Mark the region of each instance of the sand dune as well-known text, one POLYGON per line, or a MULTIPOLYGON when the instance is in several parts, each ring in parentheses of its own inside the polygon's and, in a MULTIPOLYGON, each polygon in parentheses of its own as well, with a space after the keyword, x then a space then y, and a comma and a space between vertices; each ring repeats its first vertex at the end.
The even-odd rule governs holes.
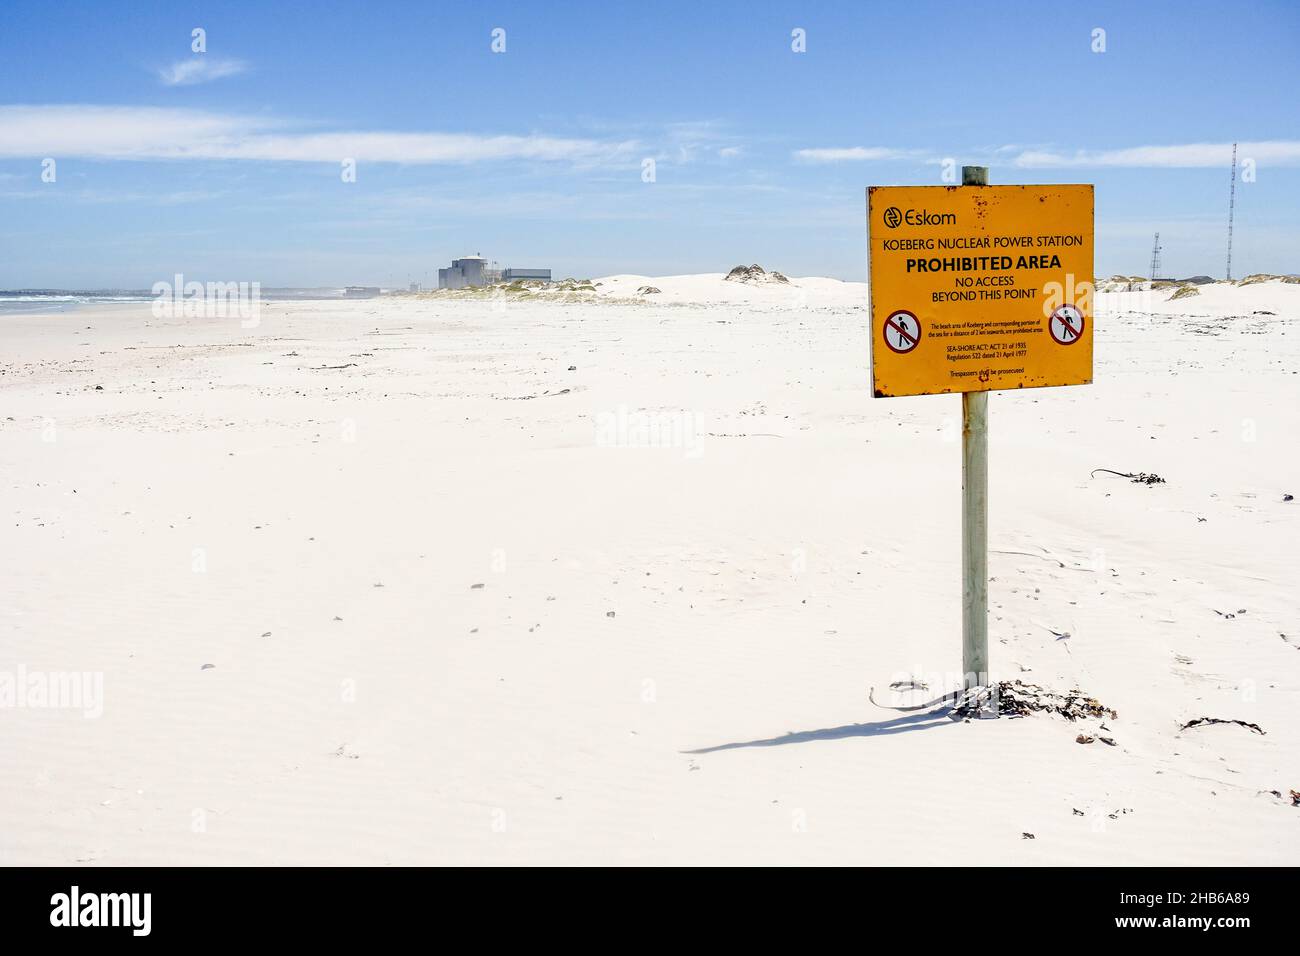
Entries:
POLYGON ((1300 482, 1300 285, 1205 286, 1191 299, 1138 291, 1099 296, 1096 385, 991 396, 991 646, 994 676, 1089 693, 1119 714, 1106 728, 1116 745, 1075 743, 1098 726, 1045 716, 970 722, 873 708, 867 689, 900 705, 940 693, 960 665, 958 398, 872 399, 868 393, 866 285, 811 278, 755 287, 714 276, 605 277, 588 303, 393 297, 353 302, 264 304, 258 328, 227 319, 155 319, 146 304, 102 306, 58 315, 6 316, 0 379, 0 470, 8 529, 0 556, 0 671, 102 673, 102 717, 50 706, 0 709, 8 782, 0 796, 0 861, 6 864, 449 863, 1300 863, 1300 730, 1300 600, 1295 584, 1300 482), (1095 468, 1160 474, 1165 484, 1139 485, 1095 468), (928 692, 888 693, 904 676, 926 682, 928 692), (1227 723, 1180 728, 1202 716, 1259 725, 1227 723))

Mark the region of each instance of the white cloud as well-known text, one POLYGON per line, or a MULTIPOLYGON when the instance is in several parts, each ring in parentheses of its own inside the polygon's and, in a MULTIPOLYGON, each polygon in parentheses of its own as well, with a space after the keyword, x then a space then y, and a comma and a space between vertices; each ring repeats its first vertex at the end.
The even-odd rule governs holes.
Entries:
POLYGON ((726 160, 742 153, 742 148, 728 131, 728 124, 715 120, 671 122, 665 125, 659 135, 665 146, 654 158, 683 165, 701 161, 726 160))
MULTIPOLYGON (((1232 143, 1193 143, 1161 146, 1142 146, 1111 150, 1062 153, 1045 150, 1026 150, 1012 159, 1016 166, 1026 168, 1103 167, 1159 168, 1192 168, 1225 167, 1231 162, 1232 143)), ((1283 166, 1300 165, 1300 141, 1259 141, 1238 143, 1238 159, 1253 159, 1256 163, 1283 166)))
POLYGON ((189 59, 177 61, 157 71, 163 84, 168 86, 193 85, 247 72, 247 64, 239 60, 211 58, 206 55, 198 55, 189 59))
POLYGON ((145 204, 166 206, 208 202, 227 197, 227 193, 210 191, 184 190, 157 193, 116 190, 98 190, 61 188, 53 189, 46 186, 32 189, 16 190, 0 190, 0 198, 8 199, 68 202, 93 205, 126 203, 137 205, 145 204))
POLYGON ((916 151, 881 147, 850 147, 846 148, 812 148, 795 150, 794 157, 800 161, 814 163, 828 163, 887 160, 913 158, 917 155, 916 151))
POLYGON ((634 153, 637 143, 529 135, 488 135, 432 132, 310 131, 274 119, 174 108, 67 105, 44 106, 0 106, 0 157, 77 157, 95 159, 149 160, 170 159, 291 161, 340 163, 342 159, 413 164, 450 164, 508 160, 565 161, 575 163, 600 163, 626 158, 634 153))
MULTIPOLYGON (((1020 168, 1126 167, 1133 168, 1209 168, 1226 167, 1231 161, 1232 143, 1194 143, 1157 146, 1147 145, 1109 150, 1058 151, 1048 147, 1029 148, 1017 145, 1002 146, 991 150, 992 154, 1020 168)), ((882 147, 803 148, 794 152, 796 160, 811 163, 829 163, 904 160, 935 162, 935 158, 923 150, 882 147)), ((1300 165, 1300 141, 1279 140, 1269 141, 1239 142, 1238 160, 1250 159, 1261 165, 1288 166, 1300 165)), ((975 154, 991 152, 984 148, 975 154)))

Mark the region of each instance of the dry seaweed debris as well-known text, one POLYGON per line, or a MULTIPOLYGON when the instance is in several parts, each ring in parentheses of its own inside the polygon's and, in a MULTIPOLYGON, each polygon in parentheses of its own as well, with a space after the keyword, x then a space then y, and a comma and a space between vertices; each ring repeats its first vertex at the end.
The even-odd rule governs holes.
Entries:
MULTIPOLYGON (((1014 680, 999 682, 995 688, 979 688, 965 692, 955 703, 952 713, 953 717, 968 717, 987 716, 993 708, 989 693, 996 702, 997 716, 1022 717, 1035 713, 1057 714, 1071 721, 1080 719, 1103 718, 1118 719, 1117 711, 1104 705, 1076 688, 1064 693, 1058 693, 1034 684, 1014 680)), ((1113 745, 1113 740, 1102 738, 1104 742, 1113 745)))
POLYGON ((1267 734, 1259 725, 1237 719, 1226 719, 1201 717, 1191 720, 1181 725, 1180 731, 1202 726, 1221 724, 1234 724, 1250 730, 1260 735, 1267 734))
POLYGON ((1140 483, 1150 485, 1166 483, 1165 479, 1154 473, 1150 474, 1144 472, 1134 473, 1126 473, 1104 468, 1097 468, 1092 471, 1090 477, 1095 477, 1098 472, 1107 473, 1129 479, 1134 483, 1140 483))
POLYGON ((1075 688, 1063 694, 1048 690, 1038 685, 1024 683, 1018 680, 1000 682, 998 686, 999 714, 1006 716, 1026 716, 1032 713, 1050 713, 1062 716, 1069 720, 1092 718, 1117 718, 1117 712, 1075 688))

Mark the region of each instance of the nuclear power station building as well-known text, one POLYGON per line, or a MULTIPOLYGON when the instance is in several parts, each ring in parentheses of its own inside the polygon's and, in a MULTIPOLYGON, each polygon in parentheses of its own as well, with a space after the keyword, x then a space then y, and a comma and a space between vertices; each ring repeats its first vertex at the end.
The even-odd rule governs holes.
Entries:
POLYGON ((508 282, 523 279, 551 282, 551 269, 523 268, 512 268, 500 269, 481 256, 477 255, 453 260, 450 267, 438 269, 438 288, 443 289, 454 289, 485 286, 498 282, 508 282))

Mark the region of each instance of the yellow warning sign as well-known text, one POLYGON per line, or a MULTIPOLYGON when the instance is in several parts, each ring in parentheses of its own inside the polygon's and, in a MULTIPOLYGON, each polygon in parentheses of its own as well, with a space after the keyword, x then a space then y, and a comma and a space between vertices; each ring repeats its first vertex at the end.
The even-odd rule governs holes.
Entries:
POLYGON ((1086 384, 1093 380, 1093 185, 1050 186, 872 187, 867 190, 871 319, 872 394, 879 397, 1086 384))

